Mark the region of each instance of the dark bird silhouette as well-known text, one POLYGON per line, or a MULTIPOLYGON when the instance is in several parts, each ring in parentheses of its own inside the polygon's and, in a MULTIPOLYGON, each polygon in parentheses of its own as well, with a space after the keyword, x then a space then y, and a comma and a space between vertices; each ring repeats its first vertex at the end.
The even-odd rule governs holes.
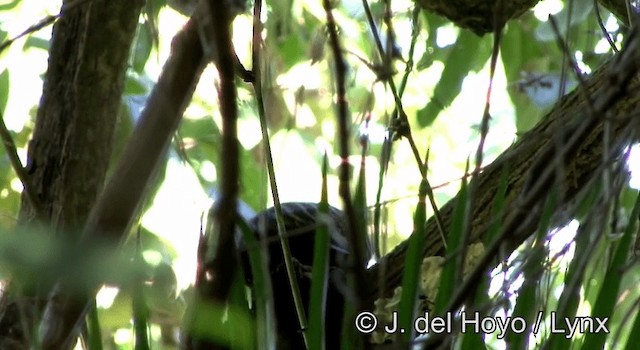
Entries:
MULTIPOLYGON (((278 333, 278 349, 305 349, 304 343, 285 266, 283 251, 279 240, 275 209, 271 208, 257 214, 249 223, 249 226, 259 239, 267 240, 269 261, 268 266, 272 284, 274 304, 278 333)), ((329 273, 325 313, 325 345, 327 349, 339 349, 345 300, 346 290, 346 269, 348 250, 348 245, 345 235, 345 218, 341 211, 333 207, 329 207, 329 212, 323 223, 327 224, 331 238, 329 257, 329 273)), ((313 262, 315 233, 318 226, 318 205, 314 203, 282 203, 282 209, 286 234, 288 238, 297 281, 305 311, 308 317, 311 288, 311 267, 313 262)), ((243 263, 243 267, 248 284, 252 283, 251 270, 244 242, 240 241, 239 248, 243 263)))

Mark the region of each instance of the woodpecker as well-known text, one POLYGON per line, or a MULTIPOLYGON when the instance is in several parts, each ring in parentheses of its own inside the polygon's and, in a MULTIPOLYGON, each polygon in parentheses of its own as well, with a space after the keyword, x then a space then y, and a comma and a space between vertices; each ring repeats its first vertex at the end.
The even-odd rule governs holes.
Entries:
MULTIPOLYGON (((248 224, 258 239, 267 240, 268 254, 268 269, 271 279, 278 334, 278 349, 304 349, 305 347, 284 262, 284 256, 278 236, 278 232, 275 209, 271 208, 257 214, 248 224)), ((347 258, 349 249, 345 233, 346 222, 342 211, 330 206, 325 223, 328 227, 331 239, 329 258, 329 273, 325 317, 325 348, 330 349, 338 349, 340 344, 340 334, 342 327, 346 292, 346 278, 347 258)), ((281 203, 286 235, 288 239, 298 285, 306 314, 308 315, 311 283, 311 267, 313 262, 315 233, 319 222, 319 212, 317 203, 281 203)), ((252 275, 246 248, 243 242, 239 240, 239 250, 247 283, 252 287, 252 275)))

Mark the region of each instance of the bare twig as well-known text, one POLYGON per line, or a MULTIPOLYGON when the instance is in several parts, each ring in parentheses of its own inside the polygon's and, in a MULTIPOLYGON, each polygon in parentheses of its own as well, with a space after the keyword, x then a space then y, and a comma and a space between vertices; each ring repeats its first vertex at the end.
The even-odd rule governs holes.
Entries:
POLYGON ((262 89, 262 79, 260 62, 262 41, 261 37, 262 29, 262 25, 260 21, 260 16, 262 1, 256 0, 254 6, 254 26, 252 52, 252 58, 253 64, 252 68, 254 77, 253 86, 257 104, 262 136, 267 174, 270 184, 274 208, 279 241, 282 248, 285 269, 290 286, 295 310, 304 343, 309 346, 307 334, 307 316, 305 313, 304 302, 301 295, 299 287, 289 242, 290 232, 287 232, 280 200, 273 161, 266 112, 264 107, 264 103, 262 89))
MULTIPOLYGON (((385 82, 389 87, 393 96, 396 105, 391 118, 389 126, 389 143, 400 137, 406 137, 408 141, 417 164, 422 178, 425 179, 427 186, 427 196, 437 222, 442 240, 444 245, 446 245, 445 230, 440 213, 434 198, 433 189, 426 174, 425 164, 421 159, 420 153, 413 138, 407 116, 402 106, 401 95, 398 91, 392 76, 387 74, 383 77, 385 82)), ((382 44, 377 27, 374 20, 367 0, 363 0, 363 6, 367 20, 379 53, 382 58, 385 71, 391 71, 391 60, 389 59, 391 55, 387 54, 382 44)), ((392 147, 389 145, 382 151, 389 155, 392 147)), ((406 74, 402 84, 402 91, 406 82, 406 74)), ((387 163, 387 159, 383 159, 383 163, 387 163)), ((417 17, 414 10, 414 18, 418 18, 417 17)), ((417 37, 417 31, 413 34, 417 37)), ((386 168, 385 164, 382 168, 386 168)))
POLYGON ((356 219, 356 212, 350 190, 349 147, 350 133, 346 91, 346 63, 344 59, 338 34, 338 27, 332 12, 331 0, 323 0, 329 35, 329 42, 333 55, 335 68, 338 135, 341 164, 339 170, 339 192, 343 203, 347 224, 347 238, 352 259, 351 274, 354 278, 355 290, 357 298, 354 310, 360 310, 367 291, 364 267, 366 263, 365 259, 364 248, 359 244, 361 231, 356 219))
POLYGON ((4 116, 0 110, 0 137, 12 166, 23 186, 25 195, 34 211, 36 218, 40 219, 44 218, 43 207, 42 203, 34 189, 32 183, 21 162, 17 153, 17 149, 13 139, 4 121, 4 116))
MULTIPOLYGON (((385 203, 381 202, 382 190, 384 183, 384 179, 390 159, 390 155, 393 144, 393 140, 389 138, 385 138, 383 142, 381 153, 379 177, 376 195, 376 203, 374 209, 374 216, 373 220, 374 226, 374 246, 376 250, 375 258, 378 258, 382 251, 380 247, 380 214, 381 208, 385 203)), ((405 70, 402 80, 399 87, 399 95, 402 96, 407 84, 409 75, 413 69, 414 62, 413 58, 415 47, 420 30, 419 18, 420 10, 419 6, 414 6, 412 13, 412 38, 407 59, 405 70)), ((397 110, 392 113, 392 115, 397 114, 397 110)))

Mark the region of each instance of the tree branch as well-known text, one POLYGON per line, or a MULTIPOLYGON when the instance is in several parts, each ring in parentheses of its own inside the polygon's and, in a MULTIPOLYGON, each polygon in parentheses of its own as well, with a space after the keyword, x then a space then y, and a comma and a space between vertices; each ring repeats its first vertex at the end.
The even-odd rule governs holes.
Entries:
MULTIPOLYGON (((633 39, 629 41, 625 50, 608 61, 585 80, 583 87, 564 97, 543 119, 535 128, 525 134, 490 165, 474 180, 478 195, 473 204, 470 237, 472 242, 482 240, 494 220, 492 209, 502 172, 508 170, 505 204, 510 222, 520 224, 505 234, 507 255, 535 231, 540 213, 536 209, 542 197, 536 200, 523 202, 523 198, 530 194, 533 188, 542 186, 547 192, 555 182, 563 185, 556 189, 561 200, 557 205, 557 212, 571 211, 573 202, 582 189, 597 177, 603 165, 603 159, 614 162, 628 144, 638 139, 636 118, 640 107, 640 76, 637 72, 639 59, 637 33, 633 31, 633 39), (564 171, 564 177, 556 182, 548 179, 541 185, 536 183, 548 169, 548 165, 560 161, 564 171), (554 135, 562 127, 564 136, 562 149, 555 147, 554 135), (604 123, 610 123, 611 133, 608 146, 604 144, 604 123), (610 148, 611 154, 603 154, 606 147, 610 148), (590 110, 589 103, 597 108, 590 110), (596 111, 595 115, 589 111, 596 111)), ((406 241, 398 246, 369 271, 372 281, 385 280, 385 285, 373 286, 369 301, 371 305, 375 299, 381 296, 390 296, 401 281, 407 245, 406 241)), ((438 233, 436 222, 432 216, 427 223, 427 241, 424 256, 445 256, 446 252, 438 233)), ((452 214, 456 201, 455 197, 441 208, 442 219, 447 227, 451 226, 452 214)), ((507 216, 497 219, 506 220, 507 216)), ((557 221, 553 225, 563 224, 557 221)))

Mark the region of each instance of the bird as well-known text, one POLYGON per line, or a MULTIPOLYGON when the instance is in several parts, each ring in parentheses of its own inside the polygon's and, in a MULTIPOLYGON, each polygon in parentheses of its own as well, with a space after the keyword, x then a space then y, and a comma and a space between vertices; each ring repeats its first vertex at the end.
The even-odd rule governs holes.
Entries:
MULTIPOLYGON (((266 240, 268 255, 268 270, 271 280, 274 310, 278 333, 277 342, 277 349, 306 349, 296 310, 284 260, 284 256, 278 234, 275 208, 270 208, 259 213, 247 223, 256 238, 266 240)), ((330 236, 329 269, 325 315, 325 345, 327 349, 339 348, 343 319, 345 301, 348 295, 346 288, 346 273, 349 248, 345 233, 346 221, 342 211, 334 207, 330 207, 323 223, 327 225, 330 236)), ((298 286, 305 311, 308 317, 311 289, 311 267, 313 262, 315 233, 319 225, 319 208, 317 203, 290 202, 281 204, 282 216, 284 220, 284 227, 288 240, 298 286)), ((246 246, 243 240, 239 238, 238 247, 247 284, 252 287, 252 274, 246 246)))

